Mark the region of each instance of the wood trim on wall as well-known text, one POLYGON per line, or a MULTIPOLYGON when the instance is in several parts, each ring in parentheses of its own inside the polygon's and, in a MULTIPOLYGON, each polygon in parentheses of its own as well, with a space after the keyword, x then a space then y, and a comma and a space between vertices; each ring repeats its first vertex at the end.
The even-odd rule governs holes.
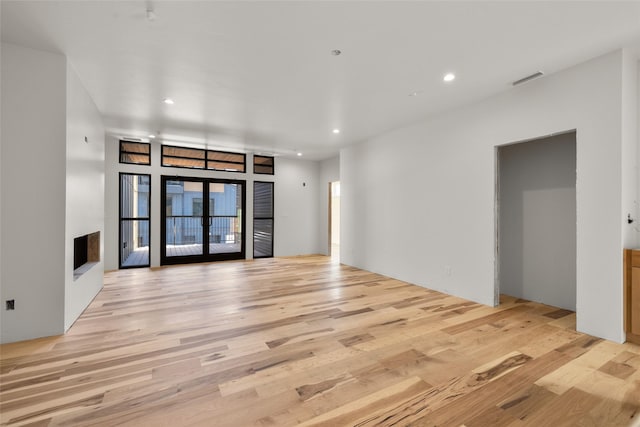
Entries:
POLYGON ((623 311, 624 327, 624 331, 628 333, 630 331, 631 319, 631 313, 628 306, 630 301, 631 277, 631 257, 632 249, 625 249, 623 255, 623 311))

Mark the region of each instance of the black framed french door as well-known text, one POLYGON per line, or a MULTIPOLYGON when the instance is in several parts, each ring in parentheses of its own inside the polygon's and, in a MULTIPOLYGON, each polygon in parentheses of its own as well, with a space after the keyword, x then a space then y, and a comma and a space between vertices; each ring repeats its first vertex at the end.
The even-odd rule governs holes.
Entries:
POLYGON ((222 260, 245 259, 245 223, 246 185, 245 181, 189 177, 161 176, 162 217, 161 224, 161 265, 222 260))

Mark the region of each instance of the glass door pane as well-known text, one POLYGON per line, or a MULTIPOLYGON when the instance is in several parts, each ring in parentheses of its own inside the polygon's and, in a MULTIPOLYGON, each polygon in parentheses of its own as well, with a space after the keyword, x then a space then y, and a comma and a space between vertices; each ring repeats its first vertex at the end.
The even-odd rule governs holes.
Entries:
POLYGON ((120 173, 120 210, 119 214, 120 222, 119 245, 120 249, 119 264, 120 268, 149 266, 149 252, 150 234, 149 227, 150 221, 149 217, 150 197, 150 175, 143 175, 120 173))
POLYGON ((196 256, 203 255, 204 233, 203 184, 202 182, 174 179, 176 180, 165 180, 164 192, 165 252, 166 257, 196 256))
POLYGON ((162 232, 161 265, 222 260, 241 259, 245 258, 244 245, 244 220, 243 215, 245 199, 245 182, 238 180, 223 180, 207 178, 162 176, 162 232))
POLYGON ((239 253, 243 252, 242 245, 243 240, 242 235, 242 202, 244 198, 243 193, 243 184, 237 183, 209 182, 208 224, 209 226, 209 254, 213 255, 218 254, 222 254, 239 253))

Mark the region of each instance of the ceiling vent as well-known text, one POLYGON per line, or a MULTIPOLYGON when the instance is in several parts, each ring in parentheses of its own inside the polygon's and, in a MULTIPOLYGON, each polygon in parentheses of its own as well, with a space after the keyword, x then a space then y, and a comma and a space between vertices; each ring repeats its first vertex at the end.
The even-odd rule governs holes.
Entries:
POLYGON ((122 137, 121 139, 126 141, 135 142, 142 142, 142 140, 141 138, 129 137, 122 137))
POLYGON ((522 84, 535 79, 543 76, 545 74, 541 71, 537 71, 537 72, 513 82, 512 85, 515 86, 522 84))

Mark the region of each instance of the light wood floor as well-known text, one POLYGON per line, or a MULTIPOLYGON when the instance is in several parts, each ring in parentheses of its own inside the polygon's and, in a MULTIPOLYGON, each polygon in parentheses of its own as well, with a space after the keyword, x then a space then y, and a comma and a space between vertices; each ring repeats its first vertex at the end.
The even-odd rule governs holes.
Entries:
POLYGON ((1 425, 59 426, 295 426, 406 426, 626 426, 640 418, 640 346, 621 345, 576 333, 574 313, 505 296, 500 307, 492 308, 338 264, 325 257, 298 257, 121 271, 105 274, 105 288, 66 335, 1 346, 1 425))

